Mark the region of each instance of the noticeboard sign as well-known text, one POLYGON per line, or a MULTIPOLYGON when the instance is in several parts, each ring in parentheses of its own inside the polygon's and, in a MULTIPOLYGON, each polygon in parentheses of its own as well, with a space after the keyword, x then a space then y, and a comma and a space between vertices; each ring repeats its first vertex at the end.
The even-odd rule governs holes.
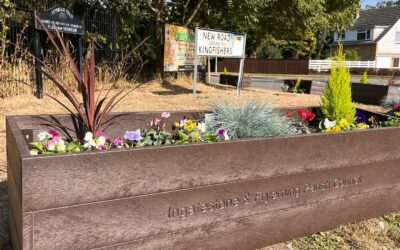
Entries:
MULTIPOLYGON (((44 24, 49 30, 53 31, 57 30, 62 33, 66 33, 78 35, 83 35, 85 31, 84 28, 84 23, 80 19, 73 15, 73 13, 64 7, 60 6, 56 6, 44 12, 37 12, 38 17, 42 20, 44 24)), ((35 19, 35 25, 36 29, 43 29, 41 25, 35 19)))
POLYGON ((224 58, 244 58, 245 54, 246 34, 206 29, 200 28, 196 28, 196 48, 197 56, 223 57, 224 58))
MULTIPOLYGON (((192 71, 194 70, 195 39, 195 33, 191 30, 181 26, 166 24, 165 27, 164 59, 164 72, 192 71)), ((198 61, 199 69, 205 69, 205 65, 204 60, 200 60, 202 61, 198 61)))

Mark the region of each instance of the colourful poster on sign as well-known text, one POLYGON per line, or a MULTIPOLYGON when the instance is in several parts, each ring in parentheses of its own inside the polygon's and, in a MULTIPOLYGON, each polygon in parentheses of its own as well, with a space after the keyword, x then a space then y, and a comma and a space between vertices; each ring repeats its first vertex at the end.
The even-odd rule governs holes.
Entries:
MULTIPOLYGON (((194 70, 195 37, 195 33, 193 31, 181 26, 166 24, 165 27, 164 59, 164 72, 190 71, 194 70)), ((197 62, 203 67, 204 67, 204 62, 197 62)))

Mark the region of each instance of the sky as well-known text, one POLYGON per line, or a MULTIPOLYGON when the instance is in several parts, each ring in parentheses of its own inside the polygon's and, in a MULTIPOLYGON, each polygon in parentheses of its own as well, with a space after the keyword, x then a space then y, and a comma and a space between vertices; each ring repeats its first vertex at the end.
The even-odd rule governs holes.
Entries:
POLYGON ((362 1, 362 5, 363 9, 366 5, 374 5, 378 2, 380 1, 378 0, 362 0, 361 3, 362 1))

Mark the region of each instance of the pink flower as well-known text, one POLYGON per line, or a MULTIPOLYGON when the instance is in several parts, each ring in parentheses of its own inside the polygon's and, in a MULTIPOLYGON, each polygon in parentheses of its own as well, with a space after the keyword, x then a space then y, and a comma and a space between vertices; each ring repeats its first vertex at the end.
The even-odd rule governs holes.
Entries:
POLYGON ((169 118, 170 117, 170 113, 168 112, 164 112, 161 114, 161 118, 169 118))
POLYGON ((98 145, 97 144, 96 149, 102 151, 100 150, 105 150, 106 149, 105 145, 100 145, 102 144, 98 145))
POLYGON ((395 104, 394 103, 393 108, 395 111, 399 111, 400 109, 400 104, 395 104))
POLYGON ((162 121, 160 120, 162 119, 156 118, 154 124, 156 125, 160 125, 158 124, 162 121))
POLYGON ((96 136, 96 137, 105 136, 104 132, 100 131, 97 131, 96 136))
POLYGON ((47 142, 45 146, 48 150, 53 151, 57 145, 58 145, 60 141, 60 137, 59 136, 55 136, 47 142))
POLYGON ((113 145, 117 147, 118 148, 122 148, 123 146, 123 139, 120 135, 119 137, 116 137, 113 142, 113 145))
POLYGON ((217 132, 218 135, 224 135, 225 131, 225 130, 221 128, 221 130, 220 128, 217 132))

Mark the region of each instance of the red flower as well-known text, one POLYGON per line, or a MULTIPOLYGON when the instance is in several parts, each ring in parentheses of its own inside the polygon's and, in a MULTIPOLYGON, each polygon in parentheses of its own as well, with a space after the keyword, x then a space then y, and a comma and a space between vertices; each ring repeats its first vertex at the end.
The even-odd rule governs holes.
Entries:
POLYGON ((287 112, 287 117, 291 117, 292 116, 292 112, 290 111, 287 112))
POLYGON ((395 104, 394 103, 393 108, 395 111, 399 111, 400 109, 400 104, 395 104))
POLYGON ((316 115, 310 110, 306 112, 306 118, 308 121, 312 121, 315 117, 316 115))
POLYGON ((315 118, 315 114, 310 110, 304 110, 300 108, 297 111, 297 112, 301 118, 301 119, 305 119, 309 121, 311 121, 315 118))
POLYGON ((52 129, 53 130, 49 130, 48 133, 52 135, 54 137, 59 137, 60 135, 59 134, 56 130, 52 129))

